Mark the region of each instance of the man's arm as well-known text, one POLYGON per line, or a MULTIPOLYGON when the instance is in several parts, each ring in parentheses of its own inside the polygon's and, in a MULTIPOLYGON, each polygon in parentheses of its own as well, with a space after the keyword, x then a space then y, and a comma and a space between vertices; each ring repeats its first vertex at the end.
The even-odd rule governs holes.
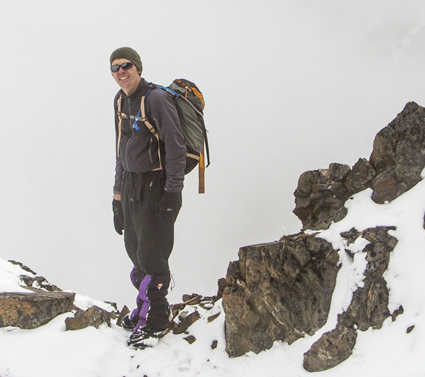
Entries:
POLYGON ((116 156, 115 175, 115 179, 113 188, 114 198, 116 200, 121 200, 121 188, 123 172, 123 168, 120 157, 118 155, 118 150, 119 146, 117 145, 118 139, 118 122, 119 124, 117 113, 117 102, 120 93, 118 92, 114 99, 114 104, 115 126, 115 130, 116 136, 115 140, 116 150, 116 156))

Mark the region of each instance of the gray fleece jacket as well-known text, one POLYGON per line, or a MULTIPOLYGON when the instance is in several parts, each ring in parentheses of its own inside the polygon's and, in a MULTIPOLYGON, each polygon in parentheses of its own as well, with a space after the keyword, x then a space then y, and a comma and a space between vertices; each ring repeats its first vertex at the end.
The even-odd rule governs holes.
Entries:
POLYGON ((114 193, 120 193, 122 181, 123 172, 144 173, 155 170, 165 170, 166 179, 165 190, 169 192, 179 192, 183 189, 184 173, 186 162, 186 148, 177 110, 174 104, 173 95, 161 89, 152 89, 146 99, 146 110, 148 118, 159 134, 159 145, 155 136, 151 134, 139 115, 141 100, 142 96, 145 95, 151 84, 142 78, 139 85, 134 93, 127 97, 121 89, 114 98, 116 141, 117 149, 114 193), (117 113, 118 107, 118 101, 121 96, 121 112, 124 116, 121 122, 121 133, 118 128, 119 120, 117 113))

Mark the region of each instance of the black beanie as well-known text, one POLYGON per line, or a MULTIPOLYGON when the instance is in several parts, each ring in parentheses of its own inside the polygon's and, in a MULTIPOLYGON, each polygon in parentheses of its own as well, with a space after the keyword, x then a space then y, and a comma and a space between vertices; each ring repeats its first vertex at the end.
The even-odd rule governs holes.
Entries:
POLYGON ((134 63, 137 68, 142 72, 143 66, 142 68, 142 63, 139 55, 136 51, 129 47, 123 47, 117 49, 111 54, 110 59, 110 63, 111 65, 113 61, 117 59, 126 59, 134 63))

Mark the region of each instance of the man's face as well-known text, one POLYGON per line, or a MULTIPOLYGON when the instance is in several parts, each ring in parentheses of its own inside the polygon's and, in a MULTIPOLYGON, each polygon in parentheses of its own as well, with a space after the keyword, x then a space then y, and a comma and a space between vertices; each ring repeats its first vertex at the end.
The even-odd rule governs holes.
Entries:
MULTIPOLYGON (((136 89, 140 81, 140 72, 134 64, 133 67, 127 70, 120 67, 117 72, 112 72, 112 75, 117 83, 123 90, 127 95, 131 95, 136 89)), ((120 65, 130 61, 126 59, 116 59, 112 62, 111 66, 116 65, 120 65)))

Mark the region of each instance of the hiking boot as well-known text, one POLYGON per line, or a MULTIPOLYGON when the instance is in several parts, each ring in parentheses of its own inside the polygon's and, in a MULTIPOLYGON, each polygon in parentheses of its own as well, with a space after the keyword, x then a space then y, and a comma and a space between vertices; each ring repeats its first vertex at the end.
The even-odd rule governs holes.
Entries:
POLYGON ((133 348, 142 349, 148 347, 152 347, 156 346, 160 339, 168 332, 168 328, 167 330, 158 331, 145 326, 141 328, 136 330, 132 333, 128 339, 127 344, 133 348))
POLYGON ((121 324, 122 328, 128 331, 134 331, 135 327, 136 327, 139 320, 139 318, 137 315, 132 317, 132 315, 130 314, 128 314, 124 316, 121 322, 121 324))

